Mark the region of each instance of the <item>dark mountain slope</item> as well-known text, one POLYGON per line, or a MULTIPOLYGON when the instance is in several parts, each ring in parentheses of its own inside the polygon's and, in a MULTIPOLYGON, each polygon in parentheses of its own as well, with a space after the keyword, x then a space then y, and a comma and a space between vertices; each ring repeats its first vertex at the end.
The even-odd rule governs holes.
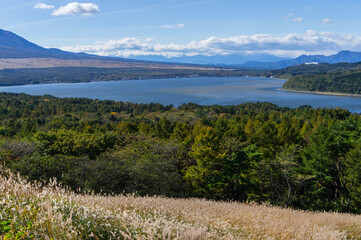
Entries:
POLYGON ((90 55, 79 53, 81 54, 67 52, 56 49, 47 49, 30 42, 23 38, 11 32, 2 30, 0 28, 0 58, 60 58, 64 59, 71 58, 77 59, 82 58, 91 58, 96 57, 90 55))

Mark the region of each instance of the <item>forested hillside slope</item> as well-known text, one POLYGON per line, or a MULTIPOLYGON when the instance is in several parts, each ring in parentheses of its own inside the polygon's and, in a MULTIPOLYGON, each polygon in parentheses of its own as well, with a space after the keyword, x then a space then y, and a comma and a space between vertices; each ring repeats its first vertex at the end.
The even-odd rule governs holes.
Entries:
POLYGON ((278 70, 268 71, 263 74, 267 77, 280 78, 290 78, 296 76, 312 75, 324 73, 324 74, 328 73, 332 73, 345 71, 356 70, 361 68, 361 62, 356 62, 358 63, 345 63, 329 64, 325 63, 317 64, 303 64, 285 68, 283 69, 278 70))
POLYGON ((177 108, 155 104, 133 104, 120 102, 70 98, 61 99, 48 96, 37 97, 20 94, 0 93, 0 164, 33 180, 46 180, 56 177, 58 181, 74 190, 82 190, 107 193, 136 193, 140 195, 162 195, 170 197, 196 197, 220 200, 267 202, 276 205, 311 210, 327 210, 356 213, 360 213, 361 195, 361 161, 361 116, 341 109, 313 109, 305 105, 297 109, 281 108, 269 103, 251 103, 234 106, 202 106, 194 104, 184 104, 177 108))
POLYGON ((284 89, 297 90, 319 92, 330 92, 334 93, 357 94, 361 94, 361 70, 352 70, 350 71, 344 71, 324 73, 312 75, 308 75, 291 77, 283 86, 284 89))

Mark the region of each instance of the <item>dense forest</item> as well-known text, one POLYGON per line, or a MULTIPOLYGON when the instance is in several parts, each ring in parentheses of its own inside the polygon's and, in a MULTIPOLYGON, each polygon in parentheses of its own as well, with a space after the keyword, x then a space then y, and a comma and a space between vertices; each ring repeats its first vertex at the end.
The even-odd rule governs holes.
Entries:
POLYGON ((358 63, 342 63, 330 64, 326 63, 312 64, 303 64, 289 67, 278 70, 276 70, 268 71, 263 74, 265 77, 282 78, 290 78, 295 76, 314 75, 324 73, 332 73, 360 69, 361 67, 361 62, 356 62, 358 63))
POLYGON ((123 68, 94 68, 72 67, 67 67, 65 68, 49 68, 27 69, 8 69, 0 70, 0 86, 22 85, 31 84, 58 83, 74 83, 100 81, 112 81, 130 79, 128 80, 139 79, 151 79, 164 78, 187 77, 192 77, 196 76, 205 77, 223 77, 246 76, 244 75, 255 76, 263 71, 255 70, 233 70, 229 69, 211 70, 183 69, 144 68, 125 67, 123 68))
POLYGON ((329 64, 325 63, 315 64, 304 64, 290 67, 279 70, 276 70, 265 72, 264 77, 280 78, 288 78, 287 82, 283 86, 284 89, 305 91, 328 92, 354 94, 361 94, 361 62, 356 63, 345 63, 329 64))
POLYGON ((135 193, 139 195, 162 195, 172 197, 196 197, 220 200, 231 200, 263 202, 300 209, 325 210, 360 213, 361 195, 361 116, 341 109, 314 109, 308 106, 303 106, 296 109, 282 108, 269 103, 249 103, 236 106, 202 106, 190 103, 178 107, 155 104, 140 104, 72 98, 57 98, 50 96, 31 96, 23 94, 0 93, 0 163, 31 180, 45 181, 55 178, 75 191, 93 191, 97 193, 135 193))
POLYGON ((283 86, 284 89, 301 90, 308 91, 331 92, 339 93, 356 94, 361 94, 361 70, 352 70, 350 71, 346 71, 327 73, 322 74, 310 75, 291 77, 283 86))

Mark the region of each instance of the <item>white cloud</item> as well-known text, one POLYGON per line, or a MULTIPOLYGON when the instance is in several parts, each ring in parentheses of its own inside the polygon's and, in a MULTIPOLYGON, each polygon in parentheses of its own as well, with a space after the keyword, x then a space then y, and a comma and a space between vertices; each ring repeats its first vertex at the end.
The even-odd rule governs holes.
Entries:
POLYGON ((161 27, 161 28, 168 29, 172 29, 176 26, 172 25, 164 25, 162 26, 161 27))
POLYGON ((302 17, 298 17, 293 19, 292 20, 292 21, 296 22, 300 22, 299 23, 303 21, 303 18, 302 17))
POLYGON ((52 12, 52 15, 56 16, 67 15, 92 15, 99 12, 99 6, 93 3, 83 3, 73 2, 63 6, 56 10, 52 12))
POLYGON ((289 13, 288 15, 284 16, 284 20, 287 20, 293 16, 293 13, 289 13))
POLYGON ((333 22, 332 20, 328 18, 324 18, 321 22, 323 24, 334 24, 334 20, 333 22))
POLYGON ((54 5, 49 5, 42 3, 36 3, 38 4, 34 5, 34 9, 45 9, 49 10, 54 9, 54 5))
POLYGON ((165 25, 161 26, 161 28, 168 29, 180 28, 184 28, 185 26, 185 24, 177 24, 175 25, 165 25))
POLYGON ((208 56, 235 54, 249 54, 266 53, 284 57, 296 57, 302 54, 322 54, 329 55, 342 50, 346 50, 361 51, 361 36, 345 35, 326 32, 317 32, 310 30, 302 34, 290 34, 278 37, 267 34, 245 35, 226 38, 212 37, 199 41, 193 41, 186 44, 175 44, 177 43, 161 44, 155 43, 153 39, 123 38, 125 39, 104 41, 89 45, 70 46, 61 48, 64 50, 76 52, 85 52, 98 55, 109 56, 129 57, 143 55, 151 55, 169 57, 173 57, 203 55, 208 56))

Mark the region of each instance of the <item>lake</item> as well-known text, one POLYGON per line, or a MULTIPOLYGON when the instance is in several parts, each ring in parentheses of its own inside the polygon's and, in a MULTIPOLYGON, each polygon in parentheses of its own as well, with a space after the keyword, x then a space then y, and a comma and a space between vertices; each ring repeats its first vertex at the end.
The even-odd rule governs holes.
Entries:
POLYGON ((0 91, 4 92, 23 93, 34 95, 42 95, 49 94, 58 97, 83 97, 95 99, 106 99, 137 103, 159 103, 167 105, 170 104, 177 106, 183 103, 192 102, 205 105, 211 105, 215 104, 224 105, 234 105, 249 102, 270 102, 280 106, 297 107, 301 105, 310 105, 314 107, 321 107, 334 108, 339 107, 347 109, 352 112, 361 113, 361 98, 357 97, 334 96, 288 92, 280 90, 285 81, 276 79, 258 78, 233 77, 231 78, 180 78, 168 79, 134 80, 103 82, 32 85, 5 87, 0 87, 0 91))

